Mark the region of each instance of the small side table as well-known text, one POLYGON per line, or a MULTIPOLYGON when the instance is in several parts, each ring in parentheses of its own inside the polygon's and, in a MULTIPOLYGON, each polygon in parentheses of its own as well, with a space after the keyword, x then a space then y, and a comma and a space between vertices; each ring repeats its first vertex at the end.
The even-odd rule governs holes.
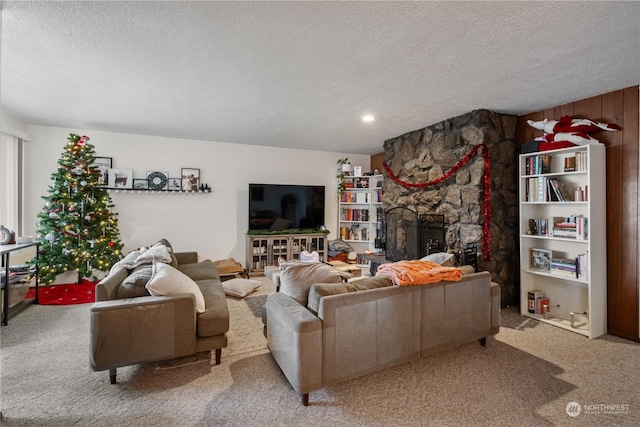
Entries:
POLYGON ((370 273, 373 278, 376 274, 378 266, 385 263, 391 262, 386 259, 386 253, 382 252, 377 252, 379 253, 365 254, 363 255, 364 259, 369 262, 370 266, 370 273))
POLYGON ((38 304, 38 270, 37 266, 39 247, 40 242, 33 242, 29 243, 25 243, 4 245, 0 245, 0 251, 2 263, 2 266, 5 270, 5 283, 2 284, 3 305, 2 310, 2 319, 1 323, 3 327, 8 324, 9 305, 9 290, 11 282, 9 274, 10 272, 10 253, 26 248, 35 246, 36 251, 35 288, 35 297, 33 301, 34 304, 38 304))

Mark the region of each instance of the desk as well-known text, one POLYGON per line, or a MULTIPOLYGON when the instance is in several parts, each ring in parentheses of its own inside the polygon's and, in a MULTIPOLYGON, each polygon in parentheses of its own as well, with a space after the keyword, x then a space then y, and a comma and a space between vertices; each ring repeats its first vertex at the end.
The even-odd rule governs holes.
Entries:
MULTIPOLYGON (((12 282, 9 275, 10 269, 10 253, 30 247, 35 247, 36 256, 35 285, 35 297, 33 301, 34 304, 38 304, 38 272, 37 265, 39 246, 40 242, 31 242, 31 243, 0 245, 0 251, 2 263, 2 266, 5 270, 5 283, 2 283, 2 294, 3 298, 2 315, 2 326, 8 325, 9 305, 9 289, 12 282)), ((17 305, 15 311, 21 311, 28 302, 25 299, 25 301, 17 305)))

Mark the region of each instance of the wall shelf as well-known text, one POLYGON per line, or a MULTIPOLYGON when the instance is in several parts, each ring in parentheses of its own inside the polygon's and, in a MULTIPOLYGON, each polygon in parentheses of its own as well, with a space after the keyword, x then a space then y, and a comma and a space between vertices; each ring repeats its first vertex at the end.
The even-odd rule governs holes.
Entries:
POLYGON ((173 190, 160 190, 138 189, 121 189, 107 188, 106 190, 111 194, 145 194, 143 193, 152 194, 169 194, 178 195, 180 194, 184 195, 195 194, 208 194, 212 192, 212 189, 204 190, 193 191, 173 190))

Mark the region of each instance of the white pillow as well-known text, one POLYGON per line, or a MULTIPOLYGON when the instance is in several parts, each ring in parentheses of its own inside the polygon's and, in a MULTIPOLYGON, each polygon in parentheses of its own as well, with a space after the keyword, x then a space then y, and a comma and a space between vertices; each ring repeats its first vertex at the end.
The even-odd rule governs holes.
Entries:
POLYGON ((202 314, 205 310, 205 303, 203 295, 197 284, 190 278, 178 270, 165 263, 153 261, 152 273, 152 277, 145 286, 151 295, 158 296, 166 296, 184 293, 190 293, 194 295, 196 300, 196 311, 202 314))
POLYGON ((153 261, 159 261, 165 263, 171 263, 171 256, 167 247, 160 244, 156 244, 150 248, 140 253, 135 262, 138 266, 145 263, 150 263, 153 261))
POLYGON ((433 262, 439 264, 443 266, 453 266, 454 262, 453 257, 454 259, 454 254, 443 252, 436 253, 430 254, 420 259, 422 261, 428 261, 433 262))
POLYGON ((224 281, 223 280, 222 284, 225 294, 234 297, 243 298, 256 290, 260 286, 261 282, 256 280, 247 279, 239 278, 236 278, 224 281))

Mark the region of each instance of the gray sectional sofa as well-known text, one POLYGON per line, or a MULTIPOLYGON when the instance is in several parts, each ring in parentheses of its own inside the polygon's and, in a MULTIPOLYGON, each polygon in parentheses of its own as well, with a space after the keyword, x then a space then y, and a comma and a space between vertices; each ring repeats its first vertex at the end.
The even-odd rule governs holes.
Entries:
POLYGON ((315 284, 310 288, 306 306, 281 291, 267 296, 265 317, 267 341, 271 354, 294 389, 302 395, 302 404, 308 405, 310 392, 333 384, 417 359, 455 346, 479 340, 483 347, 487 337, 499 333, 500 287, 492 282, 489 272, 465 274, 459 282, 440 282, 426 285, 394 286, 389 278, 381 275, 348 283, 315 284))
MULTIPOLYGON (((164 239, 159 242, 169 247, 171 258, 163 270, 173 272, 164 277, 170 287, 188 276, 191 287, 194 281, 202 296, 191 293, 183 293, 181 289, 176 293, 166 292, 162 295, 151 295, 145 286, 154 276, 153 265, 146 263, 131 269, 126 267, 112 269, 108 276, 96 284, 96 301, 90 308, 90 367, 95 371, 109 370, 111 384, 116 383, 116 368, 135 364, 166 360, 215 349, 216 364, 220 363, 222 348, 227 346, 227 333, 229 329, 229 313, 225 295, 215 263, 207 260, 198 263, 198 254, 194 252, 173 253, 170 244, 164 239), (200 313, 198 306, 199 299, 204 306, 200 313)), ((165 282, 164 291, 168 288, 165 282)))

